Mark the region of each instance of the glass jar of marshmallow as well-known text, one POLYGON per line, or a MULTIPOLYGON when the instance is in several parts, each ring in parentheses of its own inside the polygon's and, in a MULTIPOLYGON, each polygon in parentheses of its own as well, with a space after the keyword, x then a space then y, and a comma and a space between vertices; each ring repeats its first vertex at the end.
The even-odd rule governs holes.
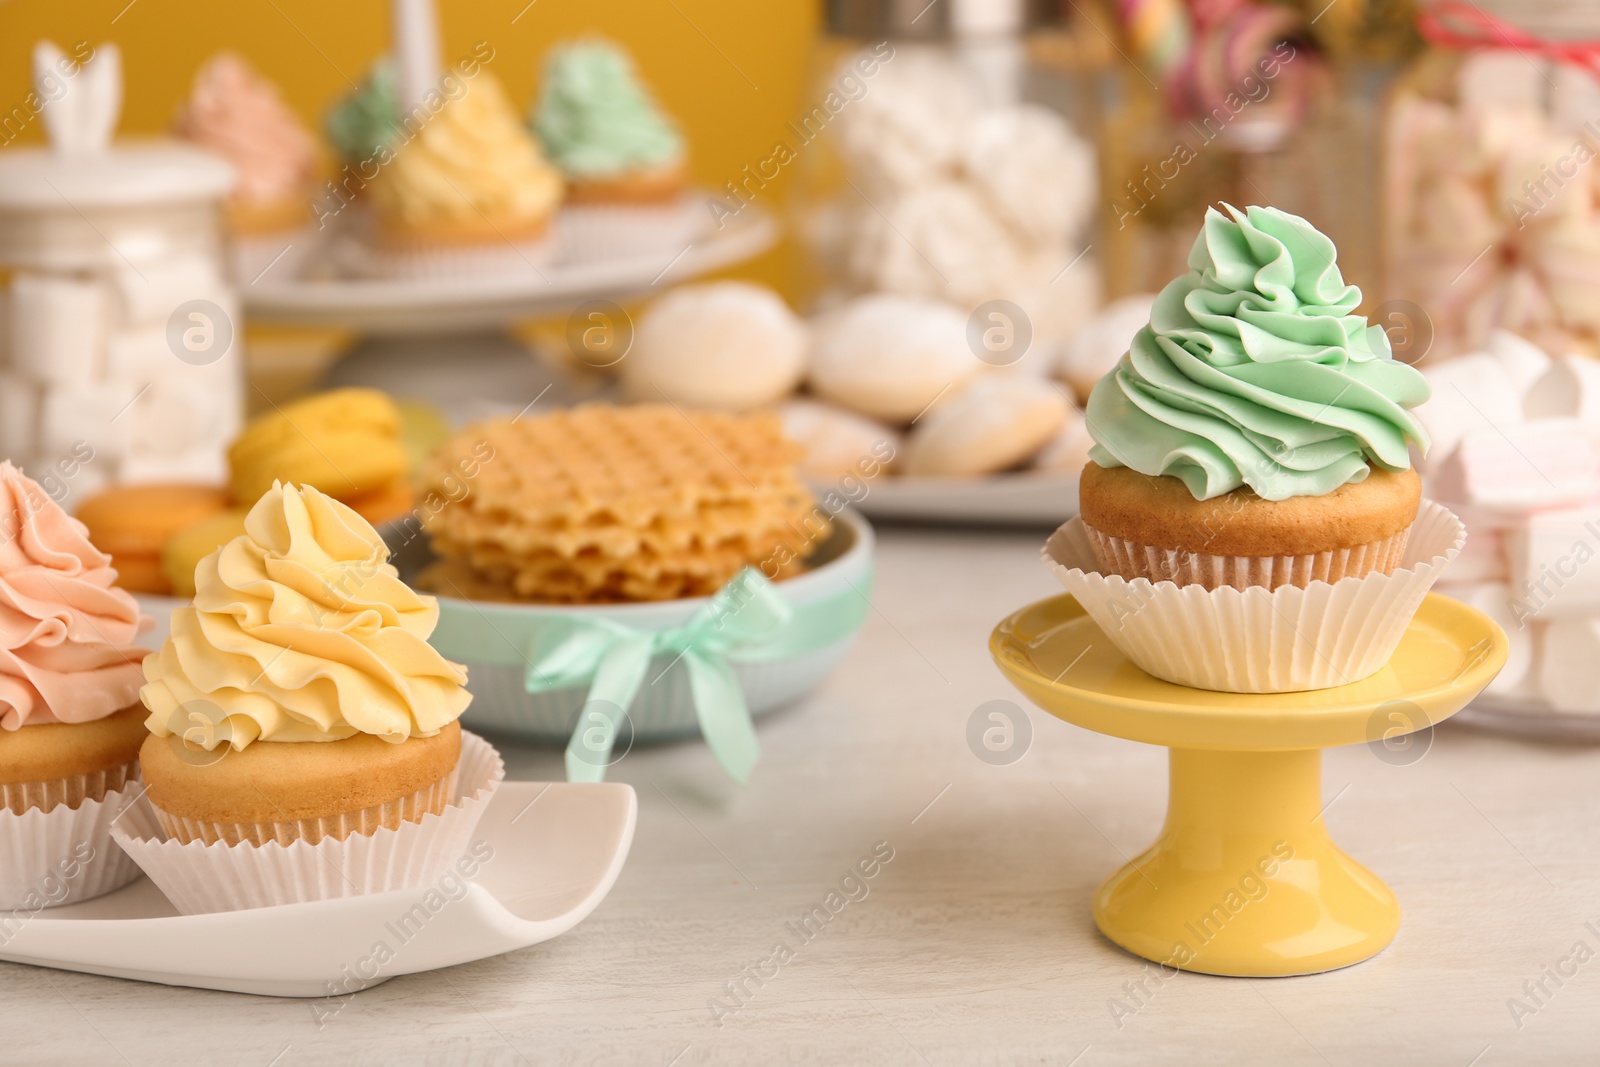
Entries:
POLYGON ((1089 446, 1073 387, 1060 377, 1064 348, 1105 303, 1094 222, 1099 188, 1093 81, 1116 53, 1091 26, 1062 24, 1059 4, 1024 0, 825 0, 825 32, 815 46, 808 94, 771 159, 752 165, 727 193, 759 194, 761 182, 792 163, 797 174, 788 202, 795 231, 807 254, 803 288, 814 326, 809 389, 817 401, 842 415, 872 419, 890 434, 908 431, 892 472, 915 476, 983 476, 1007 471, 1052 469, 1075 477, 1089 446), (973 414, 997 424, 997 432, 979 442, 950 433, 949 422, 971 426, 973 414), (892 397, 878 383, 894 383, 892 397))
POLYGON ((1538 0, 1451 1, 1422 8, 1417 24, 1429 46, 1393 89, 1386 119, 1384 225, 1387 297, 1413 305, 1431 323, 1434 358, 1481 351, 1494 329, 1510 330, 1552 352, 1600 354, 1600 165, 1600 8, 1591 3, 1538 0))
POLYGON ((1337 244, 1342 275, 1376 297, 1380 270, 1374 202, 1380 190, 1378 139, 1381 87, 1399 63, 1383 51, 1361 45, 1360 24, 1370 5, 1297 5, 1254 0, 1118 0, 1116 28, 1128 61, 1114 65, 1103 85, 1103 249, 1109 290, 1116 295, 1155 290, 1186 269, 1196 221, 1210 204, 1269 204, 1306 218, 1337 244))
POLYGON ((242 420, 244 375, 237 296, 225 276, 219 207, 233 186, 235 174, 225 160, 175 141, 114 141, 122 94, 121 57, 115 45, 79 46, 70 54, 41 41, 34 52, 35 118, 47 128, 48 147, 14 147, 0 154, 0 266, 8 277, 0 292, 0 454, 23 467, 53 498, 71 508, 109 483, 168 482, 219 484, 225 480, 225 449, 242 420))

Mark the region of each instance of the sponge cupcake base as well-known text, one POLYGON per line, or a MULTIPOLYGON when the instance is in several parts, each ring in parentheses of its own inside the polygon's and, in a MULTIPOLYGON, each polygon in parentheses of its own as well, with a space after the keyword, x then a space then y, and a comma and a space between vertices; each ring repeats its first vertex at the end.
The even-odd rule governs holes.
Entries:
POLYGON ((220 745, 212 752, 186 743, 179 735, 147 738, 138 754, 150 800, 165 835, 176 841, 255 845, 345 838, 421 821, 425 815, 440 813, 453 797, 462 744, 459 724, 453 721, 432 737, 415 737, 396 743, 365 733, 337 741, 301 743, 258 741, 237 752, 220 745))
POLYGON ((1105 468, 1090 462, 1080 478, 1080 506, 1084 526, 1101 573, 1207 588, 1305 586, 1314 581, 1337 582, 1343 578, 1392 573, 1404 557, 1408 530, 1416 518, 1421 499, 1421 480, 1414 470, 1395 472, 1374 468, 1366 478, 1322 496, 1267 500, 1246 488, 1208 500, 1196 500, 1182 481, 1172 476, 1153 477, 1125 467, 1105 468))
POLYGON ((100 720, 83 723, 39 723, 0 733, 0 808, 19 815, 30 810, 51 811, 60 805, 75 810, 86 801, 100 801, 138 777, 138 749, 146 735, 144 707, 135 704, 100 720))

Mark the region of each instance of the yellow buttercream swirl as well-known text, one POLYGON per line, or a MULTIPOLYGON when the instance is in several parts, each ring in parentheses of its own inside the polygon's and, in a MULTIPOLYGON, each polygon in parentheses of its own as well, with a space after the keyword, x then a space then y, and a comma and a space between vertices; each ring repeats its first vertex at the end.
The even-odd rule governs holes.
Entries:
POLYGON ((171 637, 143 663, 147 683, 139 693, 150 713, 146 726, 159 737, 175 732, 210 750, 226 742, 238 750, 257 740, 281 742, 334 741, 365 732, 397 743, 414 736, 431 736, 460 716, 470 700, 464 667, 445 660, 426 642, 438 620, 437 600, 415 592, 401 581, 377 532, 352 509, 312 488, 275 483, 247 514, 246 532, 200 561, 194 605, 174 611, 171 637))
POLYGON ((544 158, 532 136, 524 129, 499 83, 485 71, 474 78, 463 95, 447 103, 424 123, 410 140, 396 146, 394 157, 373 190, 387 216, 405 225, 426 226, 442 222, 517 224, 543 221, 554 212, 564 188, 558 171, 544 158))

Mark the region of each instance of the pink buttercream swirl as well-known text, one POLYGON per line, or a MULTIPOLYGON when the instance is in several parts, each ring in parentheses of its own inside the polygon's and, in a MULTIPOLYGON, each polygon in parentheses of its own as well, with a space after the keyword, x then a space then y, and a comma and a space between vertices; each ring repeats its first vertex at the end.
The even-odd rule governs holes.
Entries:
POLYGON ((143 678, 141 663, 147 651, 132 644, 146 623, 133 596, 112 584, 116 576, 110 557, 92 546, 83 523, 69 516, 40 486, 8 461, 0 461, 0 728, 12 731, 28 724, 97 721, 137 702, 143 678))
POLYGON ((224 156, 238 171, 234 197, 243 202, 266 203, 306 197, 314 177, 315 149, 312 137, 284 103, 274 85, 259 75, 241 56, 224 51, 209 59, 197 73, 191 97, 180 113, 175 125, 176 133, 224 156))

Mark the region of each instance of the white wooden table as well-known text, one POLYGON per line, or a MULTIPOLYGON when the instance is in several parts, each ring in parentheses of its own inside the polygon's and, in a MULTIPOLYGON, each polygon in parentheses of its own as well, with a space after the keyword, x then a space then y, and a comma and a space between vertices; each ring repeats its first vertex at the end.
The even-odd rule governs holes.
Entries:
MULTIPOLYGON (((1600 1063, 1600 749, 1546 746, 1445 726, 1420 762, 1391 766, 1363 747, 1331 751, 1325 763, 1326 819, 1337 841, 1391 883, 1406 909, 1400 938, 1378 958, 1343 971, 1298 979, 1246 980, 1184 975, 1164 981, 1095 932, 1088 902, 1099 881, 1155 837, 1164 808, 1165 751, 1087 733, 1033 710, 1031 749, 1008 767, 981 762, 965 740, 971 712, 993 698, 1020 701, 989 662, 985 642, 992 624, 1014 608, 1057 590, 1036 559, 1042 534, 884 530, 874 611, 859 647, 821 693, 761 725, 764 757, 748 789, 730 785, 697 742, 633 751, 611 774, 638 789, 641 810, 634 852, 611 897, 573 933, 533 949, 441 972, 403 977, 359 994, 331 1018, 328 1004, 175 989, 0 963, 0 994, 8 1019, 0 1061, 23 1063, 532 1063, 676 1064, 817 1062, 862 1064, 1051 1063, 1479 1064, 1600 1063), (844 897, 827 897, 877 843, 894 857, 844 897), (839 909, 808 941, 792 924, 830 902, 839 909), (1513 1019, 1512 998, 1532 1009, 1513 1019)), ((557 752, 504 745, 512 778, 558 776, 557 752)))

